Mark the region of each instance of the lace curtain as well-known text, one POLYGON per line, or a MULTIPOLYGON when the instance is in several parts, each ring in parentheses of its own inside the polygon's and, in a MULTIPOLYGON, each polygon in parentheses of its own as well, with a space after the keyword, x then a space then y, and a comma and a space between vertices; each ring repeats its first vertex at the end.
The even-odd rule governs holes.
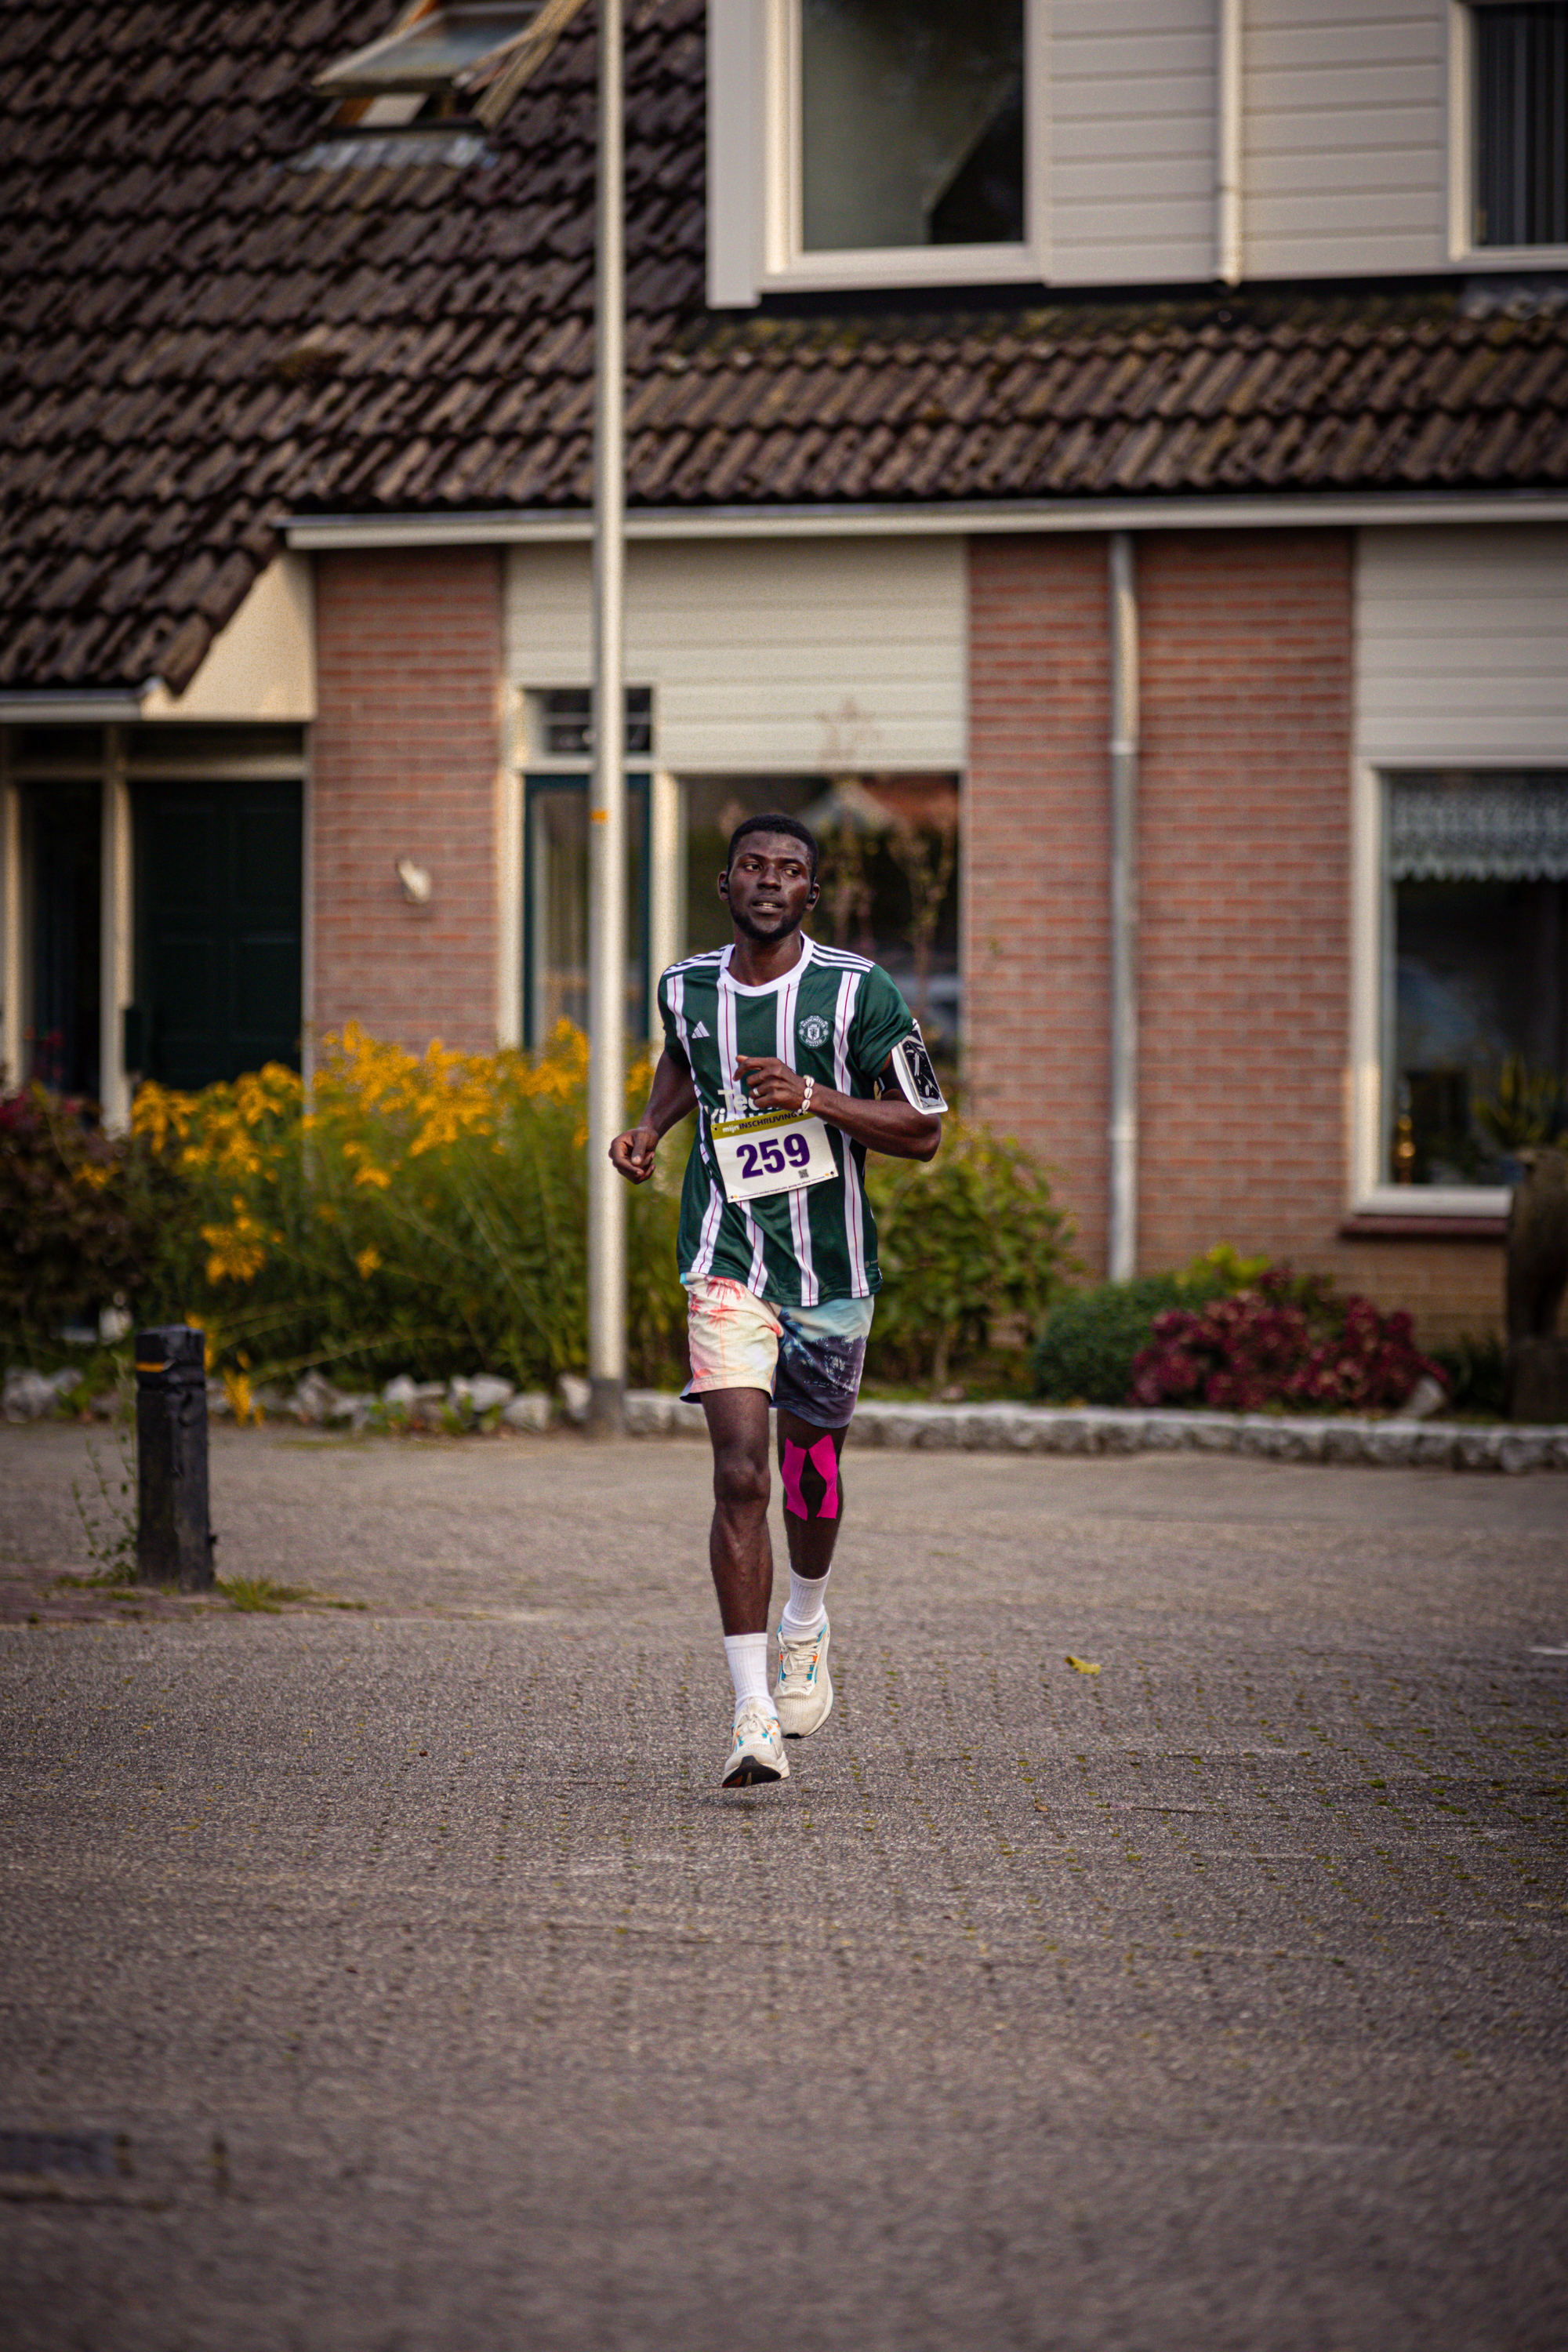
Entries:
POLYGON ((1568 771, 1559 772, 1408 773, 1389 779, 1388 871, 1394 881, 1559 881, 1568 879, 1568 771))

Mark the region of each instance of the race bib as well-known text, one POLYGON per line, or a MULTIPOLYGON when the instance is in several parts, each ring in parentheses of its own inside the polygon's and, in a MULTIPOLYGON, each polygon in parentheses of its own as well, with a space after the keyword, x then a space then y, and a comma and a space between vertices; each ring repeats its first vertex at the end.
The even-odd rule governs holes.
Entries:
POLYGON ((710 1130, 727 1199, 733 1202, 764 1197, 825 1181, 837 1176, 837 1170, 825 1124, 819 1117, 766 1112, 711 1122, 710 1130))

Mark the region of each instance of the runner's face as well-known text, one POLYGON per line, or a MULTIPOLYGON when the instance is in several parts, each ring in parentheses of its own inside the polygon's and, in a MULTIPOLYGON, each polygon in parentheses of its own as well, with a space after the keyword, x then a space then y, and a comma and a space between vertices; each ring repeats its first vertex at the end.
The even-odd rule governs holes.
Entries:
POLYGON ((759 833, 746 835, 740 844, 728 874, 719 877, 720 895, 727 900, 737 929, 758 945, 775 944, 797 930, 817 894, 805 845, 790 835, 759 833))

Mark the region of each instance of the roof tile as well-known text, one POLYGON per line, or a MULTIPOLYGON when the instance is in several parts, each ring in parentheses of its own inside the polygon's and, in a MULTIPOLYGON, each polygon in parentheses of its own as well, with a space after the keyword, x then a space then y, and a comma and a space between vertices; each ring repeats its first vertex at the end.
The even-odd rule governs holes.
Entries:
MULTIPOLYGON (((0 682, 22 687, 140 684, 155 667, 186 679, 276 544, 281 517, 302 508, 573 507, 590 494, 592 419, 594 43, 590 26, 573 29, 476 162, 454 165, 428 145, 388 144, 377 166, 322 163, 325 114, 310 77, 386 26, 387 0, 137 0, 77 12, 0 0, 0 196, 11 231, 0 259, 0 494, 9 522, 0 584, 0 682)), ((1150 300, 1084 294, 974 310, 922 295, 901 312, 872 305, 709 315, 703 306, 705 52, 703 0, 661 0, 628 24, 628 478, 632 498, 672 506, 1387 489, 1568 488, 1568 312, 1471 318, 1459 289, 1268 292, 1202 289, 1150 300)))

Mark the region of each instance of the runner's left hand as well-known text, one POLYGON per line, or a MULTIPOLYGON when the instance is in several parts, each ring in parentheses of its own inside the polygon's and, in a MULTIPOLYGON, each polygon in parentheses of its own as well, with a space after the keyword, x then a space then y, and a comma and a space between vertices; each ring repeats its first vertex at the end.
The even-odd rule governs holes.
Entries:
POLYGON ((736 1070, 752 1100, 760 1109, 796 1111, 800 1108, 805 1097, 805 1079, 777 1057, 736 1055, 736 1070))

